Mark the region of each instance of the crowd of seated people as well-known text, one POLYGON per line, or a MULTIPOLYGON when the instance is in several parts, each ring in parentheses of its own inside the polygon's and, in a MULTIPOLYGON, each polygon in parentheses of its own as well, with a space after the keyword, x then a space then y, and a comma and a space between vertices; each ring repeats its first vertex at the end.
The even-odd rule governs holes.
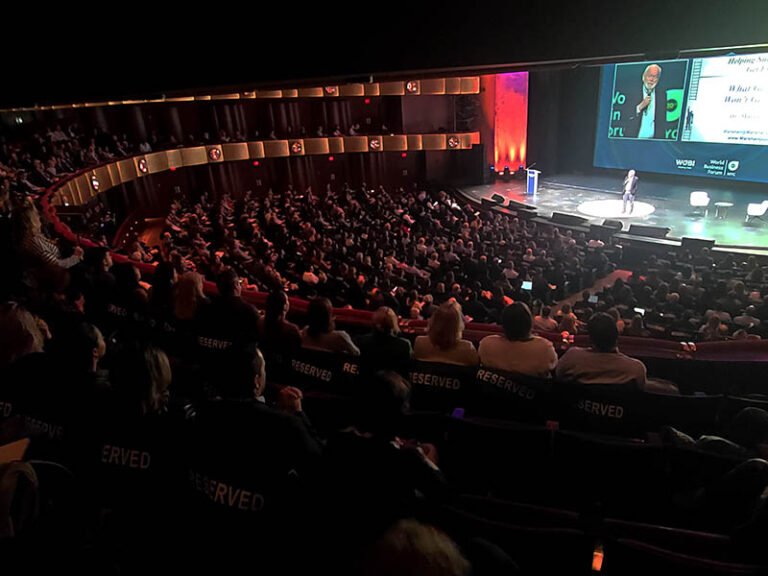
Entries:
MULTIPOLYGON (((267 290, 279 281, 290 295, 328 295, 334 304, 370 309, 386 303, 402 317, 427 319, 433 307, 449 296, 458 299, 470 320, 500 322, 499 313, 510 300, 534 301, 534 314, 561 297, 585 287, 614 267, 601 246, 582 236, 483 211, 477 217, 470 207, 458 207, 449 196, 413 190, 389 194, 382 189, 372 192, 362 188, 317 196, 307 190, 306 197, 291 190, 262 199, 250 198, 211 200, 204 193, 197 204, 177 202, 168 218, 170 235, 164 245, 167 254, 172 251, 178 273, 196 267, 212 276, 221 269, 220 260, 241 266, 240 271, 254 286, 267 290), (522 279, 533 283, 530 293, 519 290, 522 279), (299 248, 298 257, 289 257, 287 248, 299 248), (282 247, 283 240, 293 237, 297 243, 282 247)), ((597 303, 582 301, 574 314, 560 312, 554 316, 559 331, 578 332, 595 310, 616 315, 620 334, 694 339, 703 341, 762 337, 767 308, 762 303, 763 270, 754 256, 743 262, 730 254, 716 262, 706 248, 694 256, 687 249, 667 260, 652 255, 629 279, 601 292, 597 303)), ((125 134, 109 134, 97 129, 88 135, 74 123, 65 130, 58 124, 15 144, 4 139, 0 156, 0 204, 5 215, 27 195, 41 192, 59 178, 88 165, 143 151, 125 134)), ((115 228, 114 215, 96 205, 83 232, 105 245, 115 228)), ((49 258, 61 257, 54 246, 29 223, 19 234, 28 234, 27 248, 49 258)), ((162 255, 136 239, 124 250, 132 260, 156 263, 162 255)), ((239 141, 222 130, 216 135, 189 136, 190 142, 239 141)), ((151 149, 180 145, 171 138, 162 139, 153 131, 145 144, 151 149)))
MULTIPOLYGON (((586 323, 593 349, 571 348, 558 360, 551 342, 533 335, 534 315, 521 298, 498 298, 503 335, 487 336, 477 349, 463 335, 465 316, 463 290, 456 280, 426 300, 404 286, 381 290, 371 334, 360 336, 335 328, 329 292, 317 289, 325 272, 318 262, 316 285, 294 276, 288 283, 312 297, 301 327, 287 320, 289 303, 280 274, 264 265, 259 278, 272 288, 264 315, 243 299, 240 275, 221 261, 211 266, 180 254, 172 237, 149 285, 131 262, 115 265, 105 247, 73 252, 71 262, 60 254, 24 247, 28 234, 42 234, 34 220, 34 207, 25 202, 12 217, 23 219, 17 253, 25 255, 22 277, 10 287, 12 299, 2 306, 2 403, 12 407, 0 427, 3 440, 32 436, 31 457, 57 460, 71 468, 102 506, 108 504, 111 522, 131 528, 153 516, 152 532, 160 536, 186 501, 182 490, 171 502, 163 496, 175 491, 157 489, 166 483, 186 486, 205 512, 198 517, 220 528, 219 536, 237 541, 237 518, 222 523, 217 513, 237 512, 238 507, 261 509, 260 496, 281 505, 269 512, 290 523, 269 522, 265 538, 297 534, 296 518, 310 531, 313 516, 303 515, 319 503, 310 496, 320 485, 333 500, 333 512, 349 522, 348 542, 362 546, 402 514, 410 513, 414 493, 435 503, 446 497, 447 478, 432 444, 402 434, 396 421, 408 411, 409 384, 406 380, 410 359, 513 371, 534 376, 599 383, 632 382, 644 390, 648 379, 642 363, 622 355, 617 348, 617 319, 600 313, 586 323), (267 351, 289 355, 302 349, 359 357, 365 384, 350 428, 320 436, 303 408, 304 394, 289 383, 270 395, 265 387, 267 351), (412 344, 400 337, 395 306, 400 310, 431 308, 429 330, 412 344), (203 270, 216 280, 218 294, 208 297, 202 290, 203 270), (253 477, 248 454, 270 469, 266 476, 253 477), (270 475, 286 479, 290 491, 268 491, 283 484, 270 475), (117 489, 127 484, 134 488, 126 494, 117 489), (177 443, 180 437, 188 439, 183 451, 177 443)), ((720 440, 690 440, 670 430, 670 441, 704 448, 736 445, 737 464, 718 486, 695 488, 684 504, 714 527, 733 526, 753 517, 758 526, 765 514, 755 500, 768 481, 760 454, 763 435, 740 434, 738 425, 720 440), (739 514, 722 514, 738 499, 739 514)), ((124 527, 118 534, 125 546, 134 545, 142 532, 124 527)), ((359 298, 370 307, 367 293, 357 281, 342 297, 359 298)), ((273 551, 283 555, 286 540, 277 538, 273 551)), ((536 315, 543 322, 552 314, 541 308, 536 315)), ((203 230, 209 223, 201 216, 195 225, 203 230)), ((265 241, 265 257, 274 249, 265 241)), ((761 422, 747 413, 742 419, 761 422)))
MULTIPOLYGON (((393 567, 424 573, 417 555, 397 544, 404 533, 414 548, 426 539, 449 573, 462 573, 484 561, 429 529, 399 521, 390 532, 381 529, 413 511, 413 499, 441 502, 450 483, 433 445, 402 436, 397 420, 408 412, 410 359, 488 368, 597 384, 629 382, 646 389, 649 380, 643 364, 618 352, 618 333, 645 336, 655 320, 702 333, 706 339, 720 339, 741 330, 755 336, 767 319, 762 299, 762 269, 754 258, 740 264, 733 256, 716 263, 707 252, 672 263, 651 258, 625 282, 618 281, 589 302, 589 296, 553 316, 551 301, 586 285, 596 269, 606 274, 612 267, 601 250, 588 250, 586 238, 500 215, 461 208, 445 194, 351 190, 325 196, 287 194, 214 201, 202 196, 197 206, 178 202, 169 218, 169 232, 153 258, 158 263, 149 285, 131 263, 114 265, 108 249, 56 245, 45 233, 34 205, 27 199, 26 176, 11 168, 0 197, 3 248, 9 256, 0 314, 0 441, 32 437, 29 458, 54 460, 70 467, 95 503, 109 508, 114 522, 124 524, 116 540, 127 549, 166 537, 174 519, 189 519, 183 485, 203 502, 187 529, 195 532, 211 513, 262 509, 261 496, 278 504, 259 540, 283 561, 318 534, 297 534, 312 531, 313 490, 321 485, 347 527, 341 537, 349 547, 370 543, 370 536, 385 534, 364 566, 368 573, 385 573, 393 567), (267 351, 289 355, 302 349, 359 357, 366 385, 350 427, 322 436, 304 411, 302 391, 288 384, 272 395, 266 388, 267 351), (335 328, 331 303, 375 310, 371 334, 360 336, 335 328), (532 334, 532 330, 588 331, 591 349, 571 348, 558 359, 551 343, 532 334), (504 335, 487 336, 477 348, 462 336, 467 318, 500 322, 504 335), (243 299, 240 271, 248 275, 247 284, 270 291, 264 315, 243 299), (399 335, 398 317, 430 319, 428 333, 411 342, 399 335), (302 328, 287 320, 290 293, 311 298, 302 328), (209 297, 202 290, 204 275, 216 281, 218 295, 209 297), (260 485, 266 478, 248 476, 258 469, 282 481, 260 485), (519 288, 522 278, 534 283, 531 295, 519 288), (330 463, 326 478, 318 478, 322 462, 330 463), (637 323, 634 307, 646 310, 637 323)), ((700 516, 701 526, 744 531, 760 557, 767 513, 761 496, 768 485, 765 444, 768 439, 765 411, 748 407, 718 436, 689 437, 674 428, 667 431, 669 443, 733 455, 740 464, 713 484, 694 487, 681 504, 700 516)), ((209 524, 207 530, 238 541, 227 519, 209 524)), ((139 244, 129 248, 135 262, 150 260, 139 244)), ((51 143, 68 142, 67 133, 55 129, 48 137, 51 143)), ((500 558, 495 573, 510 573, 510 559, 500 558)), ((104 160, 97 145, 90 161, 104 160)), ((238 534, 245 543, 252 533, 238 534)))
POLYGON ((280 286, 291 295, 306 297, 325 296, 335 305, 371 310, 387 305, 403 318, 427 318, 450 297, 460 303, 471 322, 498 322, 501 310, 512 300, 540 300, 548 304, 614 270, 603 249, 588 248, 586 235, 564 232, 505 214, 474 210, 470 205, 460 206, 444 191, 430 193, 417 187, 389 192, 382 187, 372 191, 364 184, 357 190, 345 185, 339 193, 330 188, 318 196, 310 188, 303 194, 292 189, 258 198, 247 192, 237 199, 227 195, 215 200, 205 194, 193 199, 180 196, 171 207, 161 248, 184 269, 195 269, 208 276, 217 271, 221 261, 236 267, 254 286, 266 291, 280 286), (522 288, 523 280, 531 282, 530 292, 522 288))
MULTIPOLYGON (((574 304, 575 321, 586 320, 596 311, 612 313, 616 316, 619 333, 630 336, 679 335, 678 339, 705 341, 759 338, 766 336, 764 323, 768 316, 768 306, 764 302, 766 287, 762 280, 764 270, 753 255, 740 262, 730 254, 717 264, 706 247, 697 257, 685 250, 672 261, 660 259, 652 255, 624 281, 619 278, 613 284, 592 295, 587 290, 580 301, 574 304)), ((564 310, 561 315, 564 321, 566 314, 564 310)))
POLYGON ((375 133, 386 134, 390 132, 385 124, 364 124, 364 129, 359 122, 351 122, 348 128, 318 126, 316 130, 309 130, 303 126, 294 129, 290 124, 283 129, 272 129, 268 135, 260 135, 258 129, 248 136, 236 129, 232 135, 224 129, 214 132, 202 131, 197 135, 189 133, 181 140, 170 134, 161 134, 152 129, 146 137, 129 136, 126 132, 116 133, 107 132, 97 127, 89 132, 76 123, 71 123, 64 129, 59 123, 40 128, 28 135, 11 137, 3 136, 0 142, 0 188, 8 188, 11 194, 37 195, 60 179, 85 167, 133 155, 173 148, 266 139, 340 136, 375 133))
POLYGON ((330 297, 335 305, 372 310, 385 303, 403 318, 427 318, 447 297, 457 300, 471 321, 500 323, 500 312, 511 300, 533 304, 536 330, 577 332, 586 330, 586 321, 596 310, 614 315, 620 335, 675 337, 674 331, 699 341, 761 337, 760 323, 768 310, 762 303, 762 269, 753 256, 740 264, 731 256, 716 264, 705 247, 697 257, 686 251, 670 261, 651 255, 625 282, 620 279, 595 295, 586 291, 583 299, 552 314, 552 304, 615 269, 603 247, 590 247, 586 237, 501 214, 460 207, 445 193, 432 194, 416 189, 390 194, 384 190, 368 191, 365 185, 358 191, 347 186, 338 194, 329 189, 321 197, 308 190, 305 196, 290 189, 258 200, 247 193, 236 201, 226 195, 219 203, 202 194, 198 202, 183 199, 174 204, 168 218, 167 249, 177 253, 187 268, 214 269, 218 259, 233 263, 263 291, 280 285, 290 294, 307 297, 318 295, 330 297), (522 281, 531 281, 531 291, 522 290, 522 281))
MULTIPOLYGON (((615 345, 618 334, 614 317, 599 312, 587 324, 593 348, 571 348, 558 360, 551 342, 531 334, 534 318, 526 304, 517 301, 502 310, 503 335, 487 336, 477 349, 462 337, 465 319, 460 304, 451 297, 435 308, 427 335, 417 337, 414 347, 399 335, 398 320, 391 307, 378 308, 370 335, 351 335, 334 327, 331 304, 324 296, 311 299, 303 329, 286 320, 288 300, 284 291, 271 292, 264 315, 242 300, 240 277, 229 267, 217 276, 218 295, 209 298, 202 292, 202 275, 189 271, 179 275, 170 263, 160 263, 154 284, 146 289, 132 264, 113 265, 105 248, 95 248, 70 268, 47 262, 63 279, 40 275, 37 282, 17 287, 16 300, 0 307, 3 384, 0 388, 3 406, 13 406, 0 426, 3 440, 32 436, 31 456, 62 462, 72 469, 110 511, 110 531, 120 524, 119 537, 126 547, 138 543, 145 533, 132 529, 153 516, 152 533, 161 536, 185 504, 184 493, 170 487, 187 486, 202 507, 198 522, 209 521, 218 526, 218 537, 233 543, 253 535, 241 532, 237 518, 222 520, 237 506, 261 510, 263 497, 276 507, 250 527, 265 541, 275 536, 274 551, 283 555, 286 534, 298 539, 297 517, 308 531, 314 524, 303 512, 316 511, 313 490, 322 487, 337 516, 349 526, 348 544, 362 548, 408 510, 413 493, 436 503, 447 497, 450 480, 441 470, 435 446, 400 434, 398 420, 408 413, 409 384, 406 378, 410 359, 469 365, 590 383, 632 382, 642 389, 647 380, 643 363, 620 354, 615 345), (267 364, 259 349, 287 354, 302 349, 359 357, 364 381, 351 427, 321 436, 303 410, 303 392, 288 384, 271 393, 266 389, 267 364), (237 499, 216 496, 221 490, 239 490, 237 499), (192 379, 184 367, 191 363, 202 367, 192 379), (263 465, 259 469, 249 465, 249 454, 263 465), (203 386, 190 385, 201 378, 203 386)), ((718 484, 694 489, 681 505, 712 528, 743 523, 745 518, 762 523, 764 513, 755 499, 768 482, 765 461, 759 460, 765 439, 765 413, 753 407, 738 416, 729 432, 720 438, 691 439, 670 428, 669 441, 722 454, 725 446, 736 459, 734 467, 718 484), (738 514, 727 507, 739 503, 738 514)))

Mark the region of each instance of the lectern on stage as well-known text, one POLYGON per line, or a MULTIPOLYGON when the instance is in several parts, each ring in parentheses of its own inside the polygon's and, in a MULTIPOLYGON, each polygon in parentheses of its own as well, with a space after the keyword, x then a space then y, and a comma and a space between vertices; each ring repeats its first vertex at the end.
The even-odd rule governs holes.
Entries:
POLYGON ((538 179, 540 172, 539 170, 531 169, 527 169, 527 195, 533 195, 537 194, 538 188, 538 179))

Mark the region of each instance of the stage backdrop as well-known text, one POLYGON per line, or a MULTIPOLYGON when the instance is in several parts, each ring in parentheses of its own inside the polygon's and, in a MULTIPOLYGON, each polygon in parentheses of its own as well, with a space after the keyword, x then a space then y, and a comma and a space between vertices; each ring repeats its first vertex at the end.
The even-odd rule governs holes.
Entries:
POLYGON ((528 72, 515 72, 517 73, 499 74, 495 75, 495 108, 494 112, 495 122, 493 156, 492 162, 497 171, 502 171, 507 165, 512 172, 520 165, 526 163, 527 143, 528 97, 528 72))

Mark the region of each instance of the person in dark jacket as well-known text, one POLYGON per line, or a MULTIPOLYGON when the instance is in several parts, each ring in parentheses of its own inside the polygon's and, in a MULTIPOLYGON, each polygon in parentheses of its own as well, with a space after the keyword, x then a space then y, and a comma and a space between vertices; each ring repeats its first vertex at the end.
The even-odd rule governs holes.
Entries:
POLYGON ((365 373, 373 374, 383 369, 393 370, 406 377, 412 356, 412 349, 410 341, 399 336, 400 330, 397 317, 392 309, 388 307, 379 307, 372 316, 373 326, 371 333, 360 338, 358 342, 361 353, 361 368, 365 373))
POLYGON ((281 389, 276 406, 267 405, 263 396, 266 384, 266 366, 262 355, 255 345, 249 345, 218 372, 217 379, 211 383, 218 393, 216 398, 196 404, 187 435, 188 488, 194 507, 195 535, 208 545, 214 542, 220 549, 216 556, 217 561, 225 562, 242 557, 238 554, 228 555, 223 550, 235 550, 256 538, 262 546, 260 557, 283 563, 302 559, 287 552, 297 542, 302 542, 311 525, 313 503, 317 501, 311 494, 323 447, 302 409, 302 394, 297 388, 287 387, 281 389))

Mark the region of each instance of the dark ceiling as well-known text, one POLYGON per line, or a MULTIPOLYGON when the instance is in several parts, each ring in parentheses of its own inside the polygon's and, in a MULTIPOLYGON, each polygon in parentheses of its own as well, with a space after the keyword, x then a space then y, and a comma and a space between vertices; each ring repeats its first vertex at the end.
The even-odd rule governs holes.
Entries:
POLYGON ((341 79, 384 78, 389 73, 624 56, 675 57, 679 51, 768 43, 768 2, 757 0, 708 1, 650 0, 622 4, 621 0, 574 1, 559 7, 550 2, 459 3, 359 1, 353 3, 339 2, 314 3, 310 9, 300 2, 253 3, 247 7, 224 7, 216 2, 176 4, 175 9, 184 14, 176 17, 169 7, 140 2, 129 8, 111 4, 91 9, 86 16, 55 8, 38 15, 22 5, 9 8, 1 41, 5 58, 0 107, 155 96, 180 92, 204 92, 223 87, 239 88, 300 83, 312 79, 341 79))

